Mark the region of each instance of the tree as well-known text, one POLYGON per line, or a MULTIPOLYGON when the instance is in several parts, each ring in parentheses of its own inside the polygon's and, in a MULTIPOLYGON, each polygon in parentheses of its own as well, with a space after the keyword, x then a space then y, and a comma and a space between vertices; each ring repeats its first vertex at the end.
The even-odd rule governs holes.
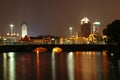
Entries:
POLYGON ((29 35, 25 35, 24 40, 25 41, 30 41, 30 39, 29 35))
POLYGON ((22 42, 29 42, 31 40, 29 36, 30 35, 25 35, 25 37, 21 37, 19 41, 22 42))
POLYGON ((107 44, 108 43, 115 43, 120 44, 120 20, 116 20, 114 21, 110 24, 106 25, 108 26, 103 30, 103 34, 107 36, 108 38, 107 44))

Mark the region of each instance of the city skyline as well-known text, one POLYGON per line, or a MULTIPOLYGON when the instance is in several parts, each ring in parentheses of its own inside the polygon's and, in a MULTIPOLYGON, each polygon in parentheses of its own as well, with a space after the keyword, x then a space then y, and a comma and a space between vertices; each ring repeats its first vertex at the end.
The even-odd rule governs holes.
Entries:
POLYGON ((9 1, 1 1, 0 6, 1 13, 0 14, 0 34, 6 33, 10 32, 10 24, 14 24, 13 33, 21 33, 21 25, 24 20, 28 25, 28 34, 31 36, 37 36, 41 34, 61 35, 69 35, 69 27, 72 26, 73 26, 73 33, 81 31, 80 30, 80 20, 84 17, 88 17, 91 23, 97 21, 101 22, 101 27, 104 28, 115 19, 119 19, 120 15, 118 14, 120 13, 119 9, 120 5, 119 6, 120 1, 115 1, 109 0, 109 2, 107 1, 96 0, 88 1, 84 0, 84 1, 79 0, 71 1, 73 0, 69 0, 63 1, 65 0, 59 0, 55 1, 55 0, 50 1, 48 0, 44 1, 32 0, 13 0, 9 1))

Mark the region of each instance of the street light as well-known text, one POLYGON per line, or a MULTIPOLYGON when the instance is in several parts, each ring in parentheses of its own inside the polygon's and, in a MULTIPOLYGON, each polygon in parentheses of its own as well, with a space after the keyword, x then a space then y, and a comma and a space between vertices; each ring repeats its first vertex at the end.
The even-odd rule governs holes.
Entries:
POLYGON ((72 29, 74 28, 70 27, 69 26, 70 34, 71 38, 72 36, 72 29))
POLYGON ((14 25, 12 24, 10 24, 11 33, 11 37, 13 33, 13 29, 14 25))

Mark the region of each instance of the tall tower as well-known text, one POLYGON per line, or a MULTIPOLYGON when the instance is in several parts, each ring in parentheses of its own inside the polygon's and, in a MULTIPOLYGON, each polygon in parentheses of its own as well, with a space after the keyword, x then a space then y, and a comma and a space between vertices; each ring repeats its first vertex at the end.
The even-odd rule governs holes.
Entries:
POLYGON ((93 33, 100 33, 100 22, 94 22, 93 25, 93 30, 92 28, 93 33))
POLYGON ((81 21, 81 32, 83 37, 88 37, 89 35, 90 33, 91 35, 91 25, 88 18, 84 17, 81 21))
POLYGON ((24 36, 27 35, 27 25, 28 24, 24 23, 22 25, 22 37, 26 37, 24 36))
POLYGON ((86 17, 84 17, 81 21, 81 25, 89 22, 89 19, 86 17))

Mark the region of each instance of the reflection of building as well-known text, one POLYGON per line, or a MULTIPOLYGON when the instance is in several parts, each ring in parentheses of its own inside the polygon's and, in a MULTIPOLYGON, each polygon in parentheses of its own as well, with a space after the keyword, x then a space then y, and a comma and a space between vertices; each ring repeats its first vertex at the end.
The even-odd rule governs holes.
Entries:
POLYGON ((81 30, 82 36, 87 37, 88 37, 91 32, 91 25, 88 19, 88 17, 87 19, 86 17, 82 19, 81 22, 81 30))
POLYGON ((28 24, 24 23, 22 25, 22 37, 26 37, 24 36, 27 35, 27 25, 28 24))

